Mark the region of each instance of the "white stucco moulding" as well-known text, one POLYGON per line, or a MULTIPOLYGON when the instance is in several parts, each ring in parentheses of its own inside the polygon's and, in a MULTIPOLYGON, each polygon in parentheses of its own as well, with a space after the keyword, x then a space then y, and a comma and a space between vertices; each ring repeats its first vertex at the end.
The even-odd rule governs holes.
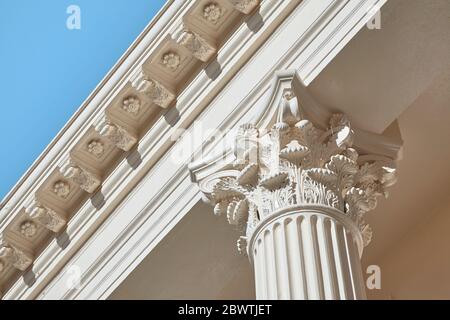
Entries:
MULTIPOLYGON (((217 52, 216 62, 221 66, 221 72, 213 80, 208 73, 215 65, 203 65, 208 72, 201 71, 177 96, 177 115, 172 108, 163 114, 140 139, 138 146, 122 158, 109 175, 103 178, 101 190, 80 206, 68 222, 65 234, 70 235, 70 242, 62 234, 48 244, 36 258, 31 269, 16 281, 4 295, 5 299, 61 298, 86 299, 106 298, 188 210, 200 197, 199 191, 192 188, 186 164, 175 167, 169 164, 169 156, 175 146, 184 141, 171 142, 171 135, 178 128, 185 128, 189 131, 194 119, 207 122, 222 130, 233 128, 240 122, 256 116, 254 106, 264 100, 264 93, 269 88, 276 70, 296 69, 299 77, 305 83, 309 83, 365 23, 370 18, 367 14, 373 6, 380 6, 386 1, 262 1, 258 10, 249 16, 244 24, 240 25, 217 52), (66 286, 65 272, 72 265, 80 265, 83 275, 82 286, 74 291, 66 286), (160 190, 151 190, 157 181, 168 181, 160 190), (285 31, 289 38, 280 43, 276 35, 285 31), (174 125, 167 122, 175 116, 179 119, 174 125), (224 111, 219 105, 228 105, 233 107, 224 111), (250 29, 260 24, 261 18, 264 23, 256 30, 250 29)), ((34 201, 34 194, 45 180, 61 165, 61 161, 103 115, 106 108, 126 86, 129 80, 149 54, 173 30, 178 30, 184 15, 195 2, 171 1, 163 9, 58 136, 6 200, 0 219, 0 230, 4 230, 22 208, 27 207, 34 201)), ((206 151, 214 146, 205 146, 206 151)))

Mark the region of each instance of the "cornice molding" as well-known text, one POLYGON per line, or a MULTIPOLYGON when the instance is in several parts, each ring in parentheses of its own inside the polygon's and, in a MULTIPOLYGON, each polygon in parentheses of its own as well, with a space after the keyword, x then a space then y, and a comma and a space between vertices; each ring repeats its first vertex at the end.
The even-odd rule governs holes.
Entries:
MULTIPOLYGON (((11 199, 15 195, 10 195, 0 217, 0 233, 6 235, 14 232, 12 226, 19 215, 37 222, 45 227, 38 230, 40 238, 45 238, 48 232, 60 231, 79 204, 85 202, 89 194, 95 194, 102 184, 106 175, 116 163, 121 152, 128 152, 136 145, 147 125, 139 120, 154 121, 154 114, 162 113, 157 108, 166 109, 173 106, 176 98, 187 84, 192 75, 202 70, 203 63, 211 60, 225 38, 238 25, 243 23, 244 16, 256 10, 260 1, 239 1, 217 0, 213 1, 197 0, 195 1, 178 1, 176 6, 181 14, 172 12, 171 21, 165 26, 154 44, 146 48, 147 53, 139 57, 139 65, 131 68, 119 86, 119 90, 113 89, 110 96, 96 112, 89 125, 72 137, 73 141, 63 152, 68 152, 60 159, 54 159, 58 168, 48 175, 40 176, 37 191, 27 190, 27 202, 43 204, 26 210, 30 205, 18 204, 11 208, 11 199), (57 214, 47 205, 51 205, 67 213, 66 217, 57 214), (177 34, 180 29, 185 30, 181 37, 177 34), (196 29, 201 29, 204 36, 197 34, 196 29)), ((11 259, 20 256, 10 254, 0 258, 1 263, 16 266, 11 259)), ((43 244, 33 243, 27 250, 37 253, 43 244)), ((3 271, 0 283, 8 282, 10 277, 14 277, 14 271, 7 276, 3 271)), ((169 14, 170 7, 166 7, 162 10, 169 14)), ((21 264, 20 270, 25 271, 25 264, 21 264)), ((27 261, 27 268, 31 263, 31 256, 27 261)), ((12 253, 11 248, 4 252, 12 253)))

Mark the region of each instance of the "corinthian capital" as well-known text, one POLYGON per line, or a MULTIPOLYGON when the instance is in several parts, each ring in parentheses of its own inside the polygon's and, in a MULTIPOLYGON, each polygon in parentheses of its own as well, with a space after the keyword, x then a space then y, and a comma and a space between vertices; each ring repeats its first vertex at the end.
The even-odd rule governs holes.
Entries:
POLYGON ((262 130, 251 124, 240 125, 234 144, 235 161, 223 173, 219 172, 212 176, 213 181, 209 196, 215 206, 214 213, 218 215, 225 215, 229 223, 241 229, 245 236, 238 241, 240 251, 260 223, 276 212, 294 206, 312 206, 336 209, 344 216, 350 217, 360 230, 365 245, 369 244, 371 237, 371 231, 364 221, 364 215, 375 208, 378 197, 387 195, 386 188, 395 182, 395 166, 393 161, 382 156, 360 155, 353 145, 354 132, 346 115, 336 114, 331 116, 327 127, 319 127, 303 116, 294 93, 290 90, 285 90, 279 103, 277 120, 271 128, 262 130))

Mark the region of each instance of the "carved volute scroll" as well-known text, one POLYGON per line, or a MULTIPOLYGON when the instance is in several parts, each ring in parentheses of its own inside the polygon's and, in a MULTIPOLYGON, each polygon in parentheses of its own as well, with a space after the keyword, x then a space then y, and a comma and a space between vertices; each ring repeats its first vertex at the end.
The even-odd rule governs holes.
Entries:
POLYGON ((240 125, 235 141, 235 162, 227 170, 227 174, 215 174, 212 192, 208 195, 214 206, 214 214, 226 216, 228 222, 241 230, 244 235, 238 241, 239 251, 245 251, 247 241, 261 222, 275 212, 292 206, 311 205, 323 206, 337 209, 344 215, 351 218, 360 230, 365 246, 371 241, 371 229, 364 221, 364 215, 375 208, 378 196, 387 196, 386 189, 395 182, 395 163, 390 159, 380 156, 360 155, 353 145, 354 132, 347 117, 342 114, 332 114, 327 128, 320 128, 304 117, 294 92, 290 89, 284 89, 278 108, 277 122, 270 129, 258 128, 252 124, 240 125))

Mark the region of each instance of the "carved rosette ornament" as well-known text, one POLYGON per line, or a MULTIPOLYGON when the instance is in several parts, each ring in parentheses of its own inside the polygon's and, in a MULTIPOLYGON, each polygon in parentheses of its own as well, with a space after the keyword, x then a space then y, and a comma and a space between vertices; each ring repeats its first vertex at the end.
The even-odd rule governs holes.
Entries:
MULTIPOLYGON (((395 182, 395 167, 392 161, 366 155, 360 156, 352 146, 354 133, 347 118, 340 113, 331 117, 328 128, 322 129, 315 126, 309 120, 301 118, 296 99, 288 90, 282 99, 278 121, 269 132, 262 133, 252 124, 240 126, 235 145, 236 161, 232 166, 239 172, 234 176, 221 178, 214 186, 211 197, 215 205, 214 212, 218 215, 225 215, 229 223, 237 226, 245 232, 246 239, 250 237, 261 222, 275 212, 292 206, 315 205, 336 209, 354 221, 362 233, 365 245, 369 244, 371 237, 371 229, 364 221, 364 215, 375 208, 378 196, 387 196, 386 188, 395 182)), ((242 251, 243 242, 241 238, 240 245, 242 251)))
POLYGON ((32 221, 24 221, 20 226, 20 231, 23 237, 32 239, 37 233, 37 225, 32 221))
POLYGON ((126 112, 134 116, 136 116, 139 114, 141 106, 141 103, 138 97, 134 96, 127 96, 123 101, 122 105, 122 109, 126 112))
POLYGON ((95 140, 93 140, 88 143, 87 148, 88 152, 98 158, 101 158, 104 154, 105 149, 104 145, 101 141, 95 140))
POLYGON ((53 192, 59 197, 63 199, 66 199, 70 193, 71 190, 69 185, 67 182, 60 180, 53 184, 53 192))
POLYGON ((167 52, 162 56, 161 63, 167 68, 172 71, 175 71, 179 66, 181 62, 181 58, 180 57, 177 53, 173 52, 167 52))
POLYGON ((217 24, 218 22, 221 18, 223 14, 223 11, 219 4, 215 2, 212 2, 204 6, 203 11, 203 18, 213 24, 217 24))

